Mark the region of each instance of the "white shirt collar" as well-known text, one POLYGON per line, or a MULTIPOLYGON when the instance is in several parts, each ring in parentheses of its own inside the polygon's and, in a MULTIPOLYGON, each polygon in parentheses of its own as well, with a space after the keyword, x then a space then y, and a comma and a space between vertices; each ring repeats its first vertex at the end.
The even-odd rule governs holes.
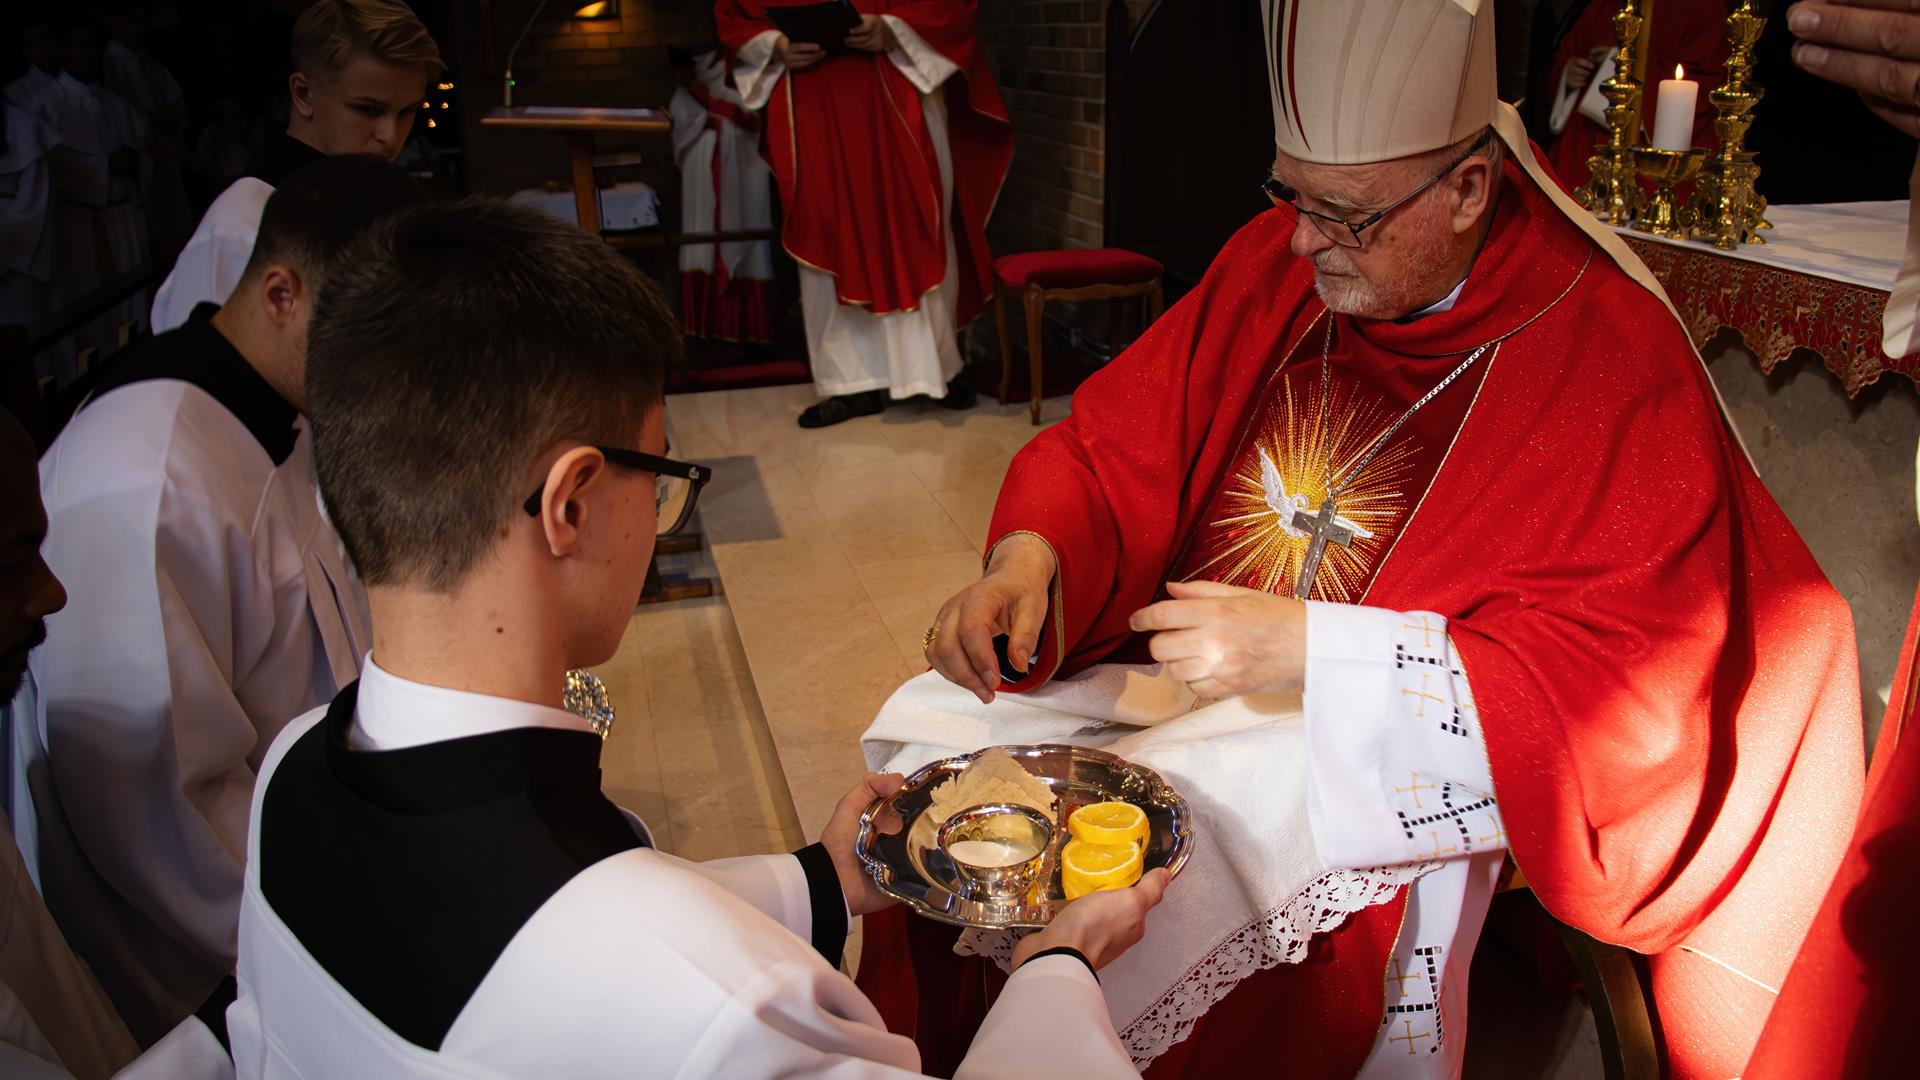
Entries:
POLYGON ((1448 311, 1455 305, 1464 287, 1465 278, 1463 278, 1448 295, 1431 305, 1402 318, 1402 322, 1409 322, 1429 315, 1441 313, 1448 311))
POLYGON ((527 727, 593 732, 586 719, 564 710, 515 700, 433 686, 408 680, 382 670, 369 655, 363 667, 349 743, 353 750, 385 751, 527 727))

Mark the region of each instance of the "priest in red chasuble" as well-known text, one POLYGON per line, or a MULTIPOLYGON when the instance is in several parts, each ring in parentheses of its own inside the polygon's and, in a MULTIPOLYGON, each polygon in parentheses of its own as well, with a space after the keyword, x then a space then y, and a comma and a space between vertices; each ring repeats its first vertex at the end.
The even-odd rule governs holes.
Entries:
MULTIPOLYGON (((1112 663, 1158 661, 1202 698, 1301 691, 1312 841, 1328 868, 1418 866, 1425 872, 1396 899, 1353 913, 1304 957, 1245 977, 1151 1064, 1149 1076, 1270 1075, 1280 1055, 1287 1077, 1450 1077, 1462 1070, 1471 953, 1504 859, 1511 858, 1547 909, 1574 928, 1646 954, 1671 1076, 1685 1080, 1739 1076, 1846 842, 1862 788, 1860 702, 1850 613, 1751 468, 1682 325, 1646 266, 1562 192, 1540 165, 1513 109, 1495 99, 1492 3, 1472 0, 1262 0, 1278 153, 1266 188, 1275 205, 1232 238, 1201 285, 1075 395, 1072 413, 1014 459, 996 507, 984 577, 941 608, 927 647, 933 668, 986 702, 1112 663), (1017 679, 1002 681, 992 639, 1004 633, 1017 679)), ((862 979, 896 1023, 932 1047, 975 1013, 983 971, 950 955, 951 933, 925 919, 868 920, 862 979)), ((1206 790, 1217 816, 1272 792, 1206 790)), ((1201 843, 1233 825, 1199 820, 1201 843)))
POLYGON ((829 48, 787 40, 770 19, 767 11, 812 0, 717 0, 716 23, 747 109, 765 112, 765 153, 774 170, 784 213, 782 243, 799 265, 803 312, 816 387, 825 400, 802 413, 801 427, 820 427, 883 410, 888 400, 925 395, 960 409, 972 404, 972 392, 952 383, 963 365, 955 331, 982 309, 993 288, 992 262, 984 230, 1011 161, 1013 131, 975 35, 975 0, 854 0, 861 22, 844 41, 829 48))

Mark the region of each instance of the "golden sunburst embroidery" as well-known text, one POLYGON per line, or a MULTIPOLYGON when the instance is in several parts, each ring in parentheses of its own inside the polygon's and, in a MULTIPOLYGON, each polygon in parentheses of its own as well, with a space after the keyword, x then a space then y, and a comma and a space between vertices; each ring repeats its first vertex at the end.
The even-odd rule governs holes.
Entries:
MULTIPOLYGON (((1189 575, 1289 595, 1301 571, 1310 538, 1291 524, 1295 511, 1315 512, 1327 495, 1327 462, 1339 478, 1399 416, 1376 395, 1357 393, 1352 379, 1337 374, 1332 381, 1329 419, 1323 435, 1318 378, 1280 379, 1281 392, 1264 406, 1242 456, 1215 499, 1197 564, 1189 575)), ((1314 599, 1345 602, 1357 600, 1408 511, 1406 491, 1417 455, 1417 443, 1404 432, 1349 483, 1337 502, 1337 513, 1361 529, 1350 547, 1328 544, 1313 591, 1314 599)))

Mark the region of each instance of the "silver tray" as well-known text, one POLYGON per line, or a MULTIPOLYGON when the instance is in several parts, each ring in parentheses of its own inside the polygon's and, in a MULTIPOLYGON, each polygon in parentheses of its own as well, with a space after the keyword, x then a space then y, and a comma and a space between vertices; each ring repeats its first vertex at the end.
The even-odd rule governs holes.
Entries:
POLYGON ((959 755, 930 763, 906 778, 905 785, 891 800, 904 825, 897 833, 882 833, 875 821, 888 799, 875 800, 860 816, 855 851, 879 888, 926 917, 950 924, 980 928, 1044 927, 1064 900, 1058 864, 1058 849, 1069 837, 1065 825, 1068 815, 1078 807, 1104 801, 1126 801, 1141 807, 1148 819, 1149 836, 1144 855, 1145 869, 1164 867, 1176 875, 1188 856, 1193 840, 1192 813, 1183 797, 1153 771, 1098 749, 1060 744, 1001 747, 1056 794, 1059 827, 1042 864, 1035 889, 1017 902, 988 902, 959 895, 960 880, 950 860, 935 842, 937 824, 926 816, 934 787, 964 770, 976 754, 959 755))

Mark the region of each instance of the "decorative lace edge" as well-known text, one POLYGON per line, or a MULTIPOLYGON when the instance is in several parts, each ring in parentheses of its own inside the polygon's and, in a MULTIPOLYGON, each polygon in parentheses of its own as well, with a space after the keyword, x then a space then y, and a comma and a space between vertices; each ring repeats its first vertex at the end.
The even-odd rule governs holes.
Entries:
MULTIPOLYGON (((1136 1067, 1144 1071, 1153 1060, 1190 1036, 1199 1019, 1241 981, 1255 972, 1302 960, 1313 936, 1337 928, 1350 914, 1390 900, 1398 889, 1413 882, 1432 868, 1432 864, 1358 871, 1336 870, 1322 874, 1283 905, 1253 920, 1226 937, 1118 1034, 1136 1067)), ((967 930, 954 948, 958 954, 985 956, 1005 971, 1011 967, 1011 953, 1020 936, 1012 933, 967 930)))

